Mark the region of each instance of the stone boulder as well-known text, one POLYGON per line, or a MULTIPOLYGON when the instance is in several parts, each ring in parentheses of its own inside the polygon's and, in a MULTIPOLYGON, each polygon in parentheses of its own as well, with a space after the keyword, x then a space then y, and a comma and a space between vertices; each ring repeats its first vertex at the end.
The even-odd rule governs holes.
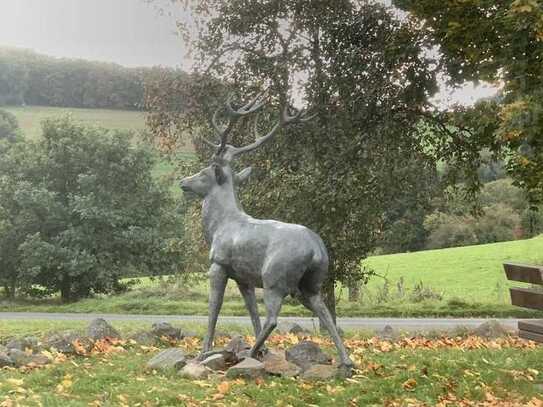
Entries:
POLYGON ((142 331, 140 331, 130 336, 128 339, 133 341, 140 345, 147 346, 155 346, 159 344, 159 340, 158 340, 157 336, 150 332, 142 331))
POLYGON ((153 323, 151 333, 160 338, 163 337, 176 340, 182 339, 184 336, 180 328, 173 327, 170 323, 166 322, 160 322, 156 323, 153 323))
POLYGON ((331 364, 331 358, 327 354, 323 352, 317 344, 311 341, 303 341, 286 350, 286 360, 291 362, 302 368, 304 370, 315 364, 331 364))
POLYGON ((0 346, 0 368, 7 366, 12 366, 15 364, 14 363, 8 355, 9 350, 3 346, 1 344, 0 346))
POLYGON ((193 379, 200 379, 207 378, 210 372, 210 370, 204 366, 197 362, 191 361, 184 366, 182 370, 179 371, 179 375, 186 378, 193 379))
POLYGON ((108 323, 108 322, 101 318, 92 320, 87 329, 87 333, 88 337, 95 341, 100 340, 105 338, 120 339, 121 337, 120 333, 108 323))
POLYGON ((489 320, 480 325, 474 329, 473 333, 478 336, 489 339, 493 339, 509 335, 509 331, 502 325, 496 320, 489 320))
POLYGON ((339 377, 338 367, 326 364, 316 364, 312 365, 305 370, 302 375, 302 378, 306 380, 329 380, 339 377))
POLYGON ((15 349, 22 351, 29 350, 36 352, 39 350, 39 342, 37 338, 32 336, 21 338, 14 338, 8 341, 6 347, 8 350, 15 349))
POLYGON ((398 336, 397 332, 389 325, 386 325, 381 331, 377 332, 377 336, 381 339, 391 341, 397 338, 398 336))
POLYGON ((288 334, 303 335, 310 334, 310 332, 298 324, 296 323, 283 321, 278 324, 277 329, 278 332, 284 334, 288 334))
POLYGON ((59 352, 66 354, 75 354, 79 352, 76 346, 76 340, 78 345, 82 347, 84 352, 89 352, 92 348, 93 345, 91 340, 73 331, 65 331, 59 333, 55 332, 47 334, 44 338, 42 342, 43 347, 47 349, 54 349, 59 352))
POLYGON ((50 359, 44 355, 40 354, 34 354, 19 350, 20 349, 9 349, 7 356, 13 363, 17 367, 34 364, 32 365, 42 366, 51 363, 50 359))
POLYGON ((218 370, 223 371, 225 370, 227 365, 225 357, 223 354, 216 354, 211 356, 210 356, 203 360, 200 364, 205 367, 211 370, 217 371, 218 370))
POLYGON ((236 355, 245 350, 251 349, 251 345, 248 344, 241 335, 236 335, 229 341, 225 347, 226 351, 236 355))
POLYGON ((247 358, 235 365, 229 368, 226 373, 226 377, 230 379, 242 378, 249 379, 253 379, 265 376, 265 369, 263 363, 255 359, 247 358))
POLYGON ((262 362, 264 366, 265 371, 271 375, 287 377, 294 377, 300 374, 301 368, 295 364, 290 362, 286 360, 285 351, 275 351, 271 350, 266 354, 264 356, 262 362))
POLYGON ((171 348, 162 351, 149 360, 147 364, 147 368, 151 370, 167 370, 172 369, 179 370, 185 366, 187 362, 185 353, 181 349, 177 348, 171 348))

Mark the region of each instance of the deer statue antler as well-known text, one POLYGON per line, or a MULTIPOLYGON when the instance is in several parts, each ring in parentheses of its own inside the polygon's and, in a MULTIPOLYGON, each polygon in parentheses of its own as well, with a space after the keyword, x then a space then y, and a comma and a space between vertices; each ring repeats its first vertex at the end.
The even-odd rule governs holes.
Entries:
POLYGON ((236 110, 232 105, 233 93, 228 98, 225 105, 227 118, 229 117, 228 124, 221 127, 218 123, 218 117, 221 109, 216 110, 211 120, 211 124, 215 131, 219 137, 219 144, 214 143, 204 139, 202 140, 209 146, 217 149, 216 156, 220 156, 225 160, 230 161, 235 157, 241 154, 252 151, 256 149, 271 139, 282 128, 290 124, 309 121, 317 115, 308 115, 307 111, 295 109, 295 114, 289 115, 289 108, 287 103, 282 107, 279 119, 269 132, 263 136, 258 135, 258 123, 259 111, 263 107, 268 96, 268 90, 258 93, 249 103, 236 110), (255 117, 254 128, 255 141, 247 146, 239 147, 235 147, 227 144, 228 137, 238 120, 253 113, 257 113, 255 117))

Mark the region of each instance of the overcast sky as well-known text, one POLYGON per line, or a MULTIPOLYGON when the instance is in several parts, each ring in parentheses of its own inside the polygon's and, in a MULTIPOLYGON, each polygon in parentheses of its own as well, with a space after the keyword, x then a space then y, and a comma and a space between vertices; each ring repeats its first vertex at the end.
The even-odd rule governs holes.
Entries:
MULTIPOLYGON (((182 41, 176 35, 175 19, 181 17, 179 9, 170 5, 172 0, 156 0, 171 13, 160 13, 157 8, 141 0, 0 0, 0 45, 29 48, 41 53, 59 57, 78 58, 114 62, 127 66, 152 66, 157 65, 176 66, 188 69, 188 62, 183 60, 184 53, 182 41)), ((479 97, 488 97, 496 91, 491 87, 474 88, 471 84, 464 88, 453 92, 444 89, 439 96, 442 101, 471 103, 479 97)))

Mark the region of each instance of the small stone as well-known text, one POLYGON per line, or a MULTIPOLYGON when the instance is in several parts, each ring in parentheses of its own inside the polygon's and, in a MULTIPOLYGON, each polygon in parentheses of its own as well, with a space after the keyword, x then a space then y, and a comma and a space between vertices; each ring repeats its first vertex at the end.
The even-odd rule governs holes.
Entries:
POLYGON ((210 372, 206 367, 198 363, 193 363, 191 362, 184 366, 182 370, 179 373, 181 376, 192 379, 200 379, 207 378, 210 372))
POLYGON ((277 331, 280 333, 285 334, 293 334, 297 335, 302 334, 309 334, 310 332, 298 324, 297 323, 289 322, 280 322, 277 327, 277 331))
POLYGON ((247 358, 235 365, 229 368, 226 374, 226 377, 231 379, 240 378, 254 379, 255 378, 263 377, 265 374, 264 364, 255 359, 247 358))
POLYGON ((394 340, 397 336, 397 335, 395 331, 390 325, 386 325, 383 329, 383 330, 378 333, 379 338, 383 339, 384 340, 394 340))
POLYGON ((101 318, 97 318, 97 319, 92 320, 87 329, 88 335, 93 341, 95 341, 107 338, 121 339, 121 336, 118 331, 109 324, 105 320, 101 318))
POLYGON ((224 355, 220 354, 217 354, 210 356, 201 362, 200 364, 212 370, 225 370, 226 368, 226 361, 224 355))
POLYGON ((302 374, 302 378, 308 380, 328 380, 333 379, 338 377, 338 368, 335 366, 324 364, 316 364, 311 366, 302 374))
POLYGON ((147 368, 153 370, 160 370, 173 369, 178 370, 185 366, 186 362, 186 358, 185 354, 181 349, 177 348, 171 348, 162 351, 149 360, 147 364, 147 368))
POLYGON ((170 323, 166 322, 161 322, 157 323, 153 323, 151 333, 155 335, 160 338, 165 337, 172 339, 178 340, 183 338, 184 336, 180 328, 173 327, 170 323))
POLYGON ((232 353, 237 355, 239 353, 245 350, 250 349, 251 349, 251 345, 250 345, 245 341, 241 335, 235 335, 229 342, 225 347, 225 350, 232 353))
POLYGON ((266 354, 265 354, 262 361, 264 365, 265 371, 270 374, 279 376, 288 377, 294 377, 300 374, 301 368, 293 363, 287 361, 284 352, 270 351, 266 354))
POLYGON ((507 336, 509 333, 507 329, 503 326, 496 320, 489 320, 480 325, 474 330, 474 334, 481 337, 489 339, 494 339, 500 337, 507 336))
POLYGON ((152 333, 144 331, 141 331, 136 333, 129 337, 129 340, 134 340, 137 344, 147 346, 155 346, 159 343, 158 342, 157 336, 152 333))
POLYGON ((317 344, 311 341, 302 341, 286 351, 286 360, 291 362, 299 366, 304 370, 314 364, 331 364, 331 358, 321 350, 317 344))
POLYGON ((39 350, 38 339, 34 337, 30 336, 28 337, 11 339, 6 345, 6 349, 16 349, 22 351, 29 349, 35 352, 39 350))
POLYGON ((13 360, 6 354, 8 353, 0 352, 0 368, 7 366, 13 366, 14 364, 13 360))
POLYGON ((47 349, 54 349, 61 353, 68 354, 74 354, 78 353, 78 350, 74 344, 77 340, 79 346, 82 346, 85 352, 89 352, 92 348, 92 341, 88 338, 84 337, 73 331, 66 331, 59 333, 48 333, 43 340, 43 346, 47 349))
POLYGON ((40 366, 45 365, 51 363, 51 360, 44 355, 38 354, 31 354, 21 350, 17 349, 10 349, 7 355, 16 367, 19 367, 31 364, 34 364, 40 366))

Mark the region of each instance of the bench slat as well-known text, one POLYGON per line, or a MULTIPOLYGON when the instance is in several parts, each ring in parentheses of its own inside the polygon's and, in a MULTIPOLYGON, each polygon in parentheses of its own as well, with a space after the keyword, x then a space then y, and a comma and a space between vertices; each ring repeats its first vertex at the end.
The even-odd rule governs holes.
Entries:
POLYGON ((519 337, 537 342, 543 343, 543 334, 540 334, 532 332, 520 330, 519 333, 519 337))
POLYGON ((510 288, 510 292, 512 305, 527 308, 535 309, 539 310, 543 310, 543 291, 533 289, 521 288, 510 288))
POLYGON ((543 267, 539 266, 518 264, 516 263, 504 263, 503 265, 508 280, 515 281, 530 283, 535 284, 543 284, 543 267))
POLYGON ((518 321, 518 329, 522 331, 527 331, 535 333, 542 334, 543 336, 543 320, 526 320, 522 321, 518 321))

